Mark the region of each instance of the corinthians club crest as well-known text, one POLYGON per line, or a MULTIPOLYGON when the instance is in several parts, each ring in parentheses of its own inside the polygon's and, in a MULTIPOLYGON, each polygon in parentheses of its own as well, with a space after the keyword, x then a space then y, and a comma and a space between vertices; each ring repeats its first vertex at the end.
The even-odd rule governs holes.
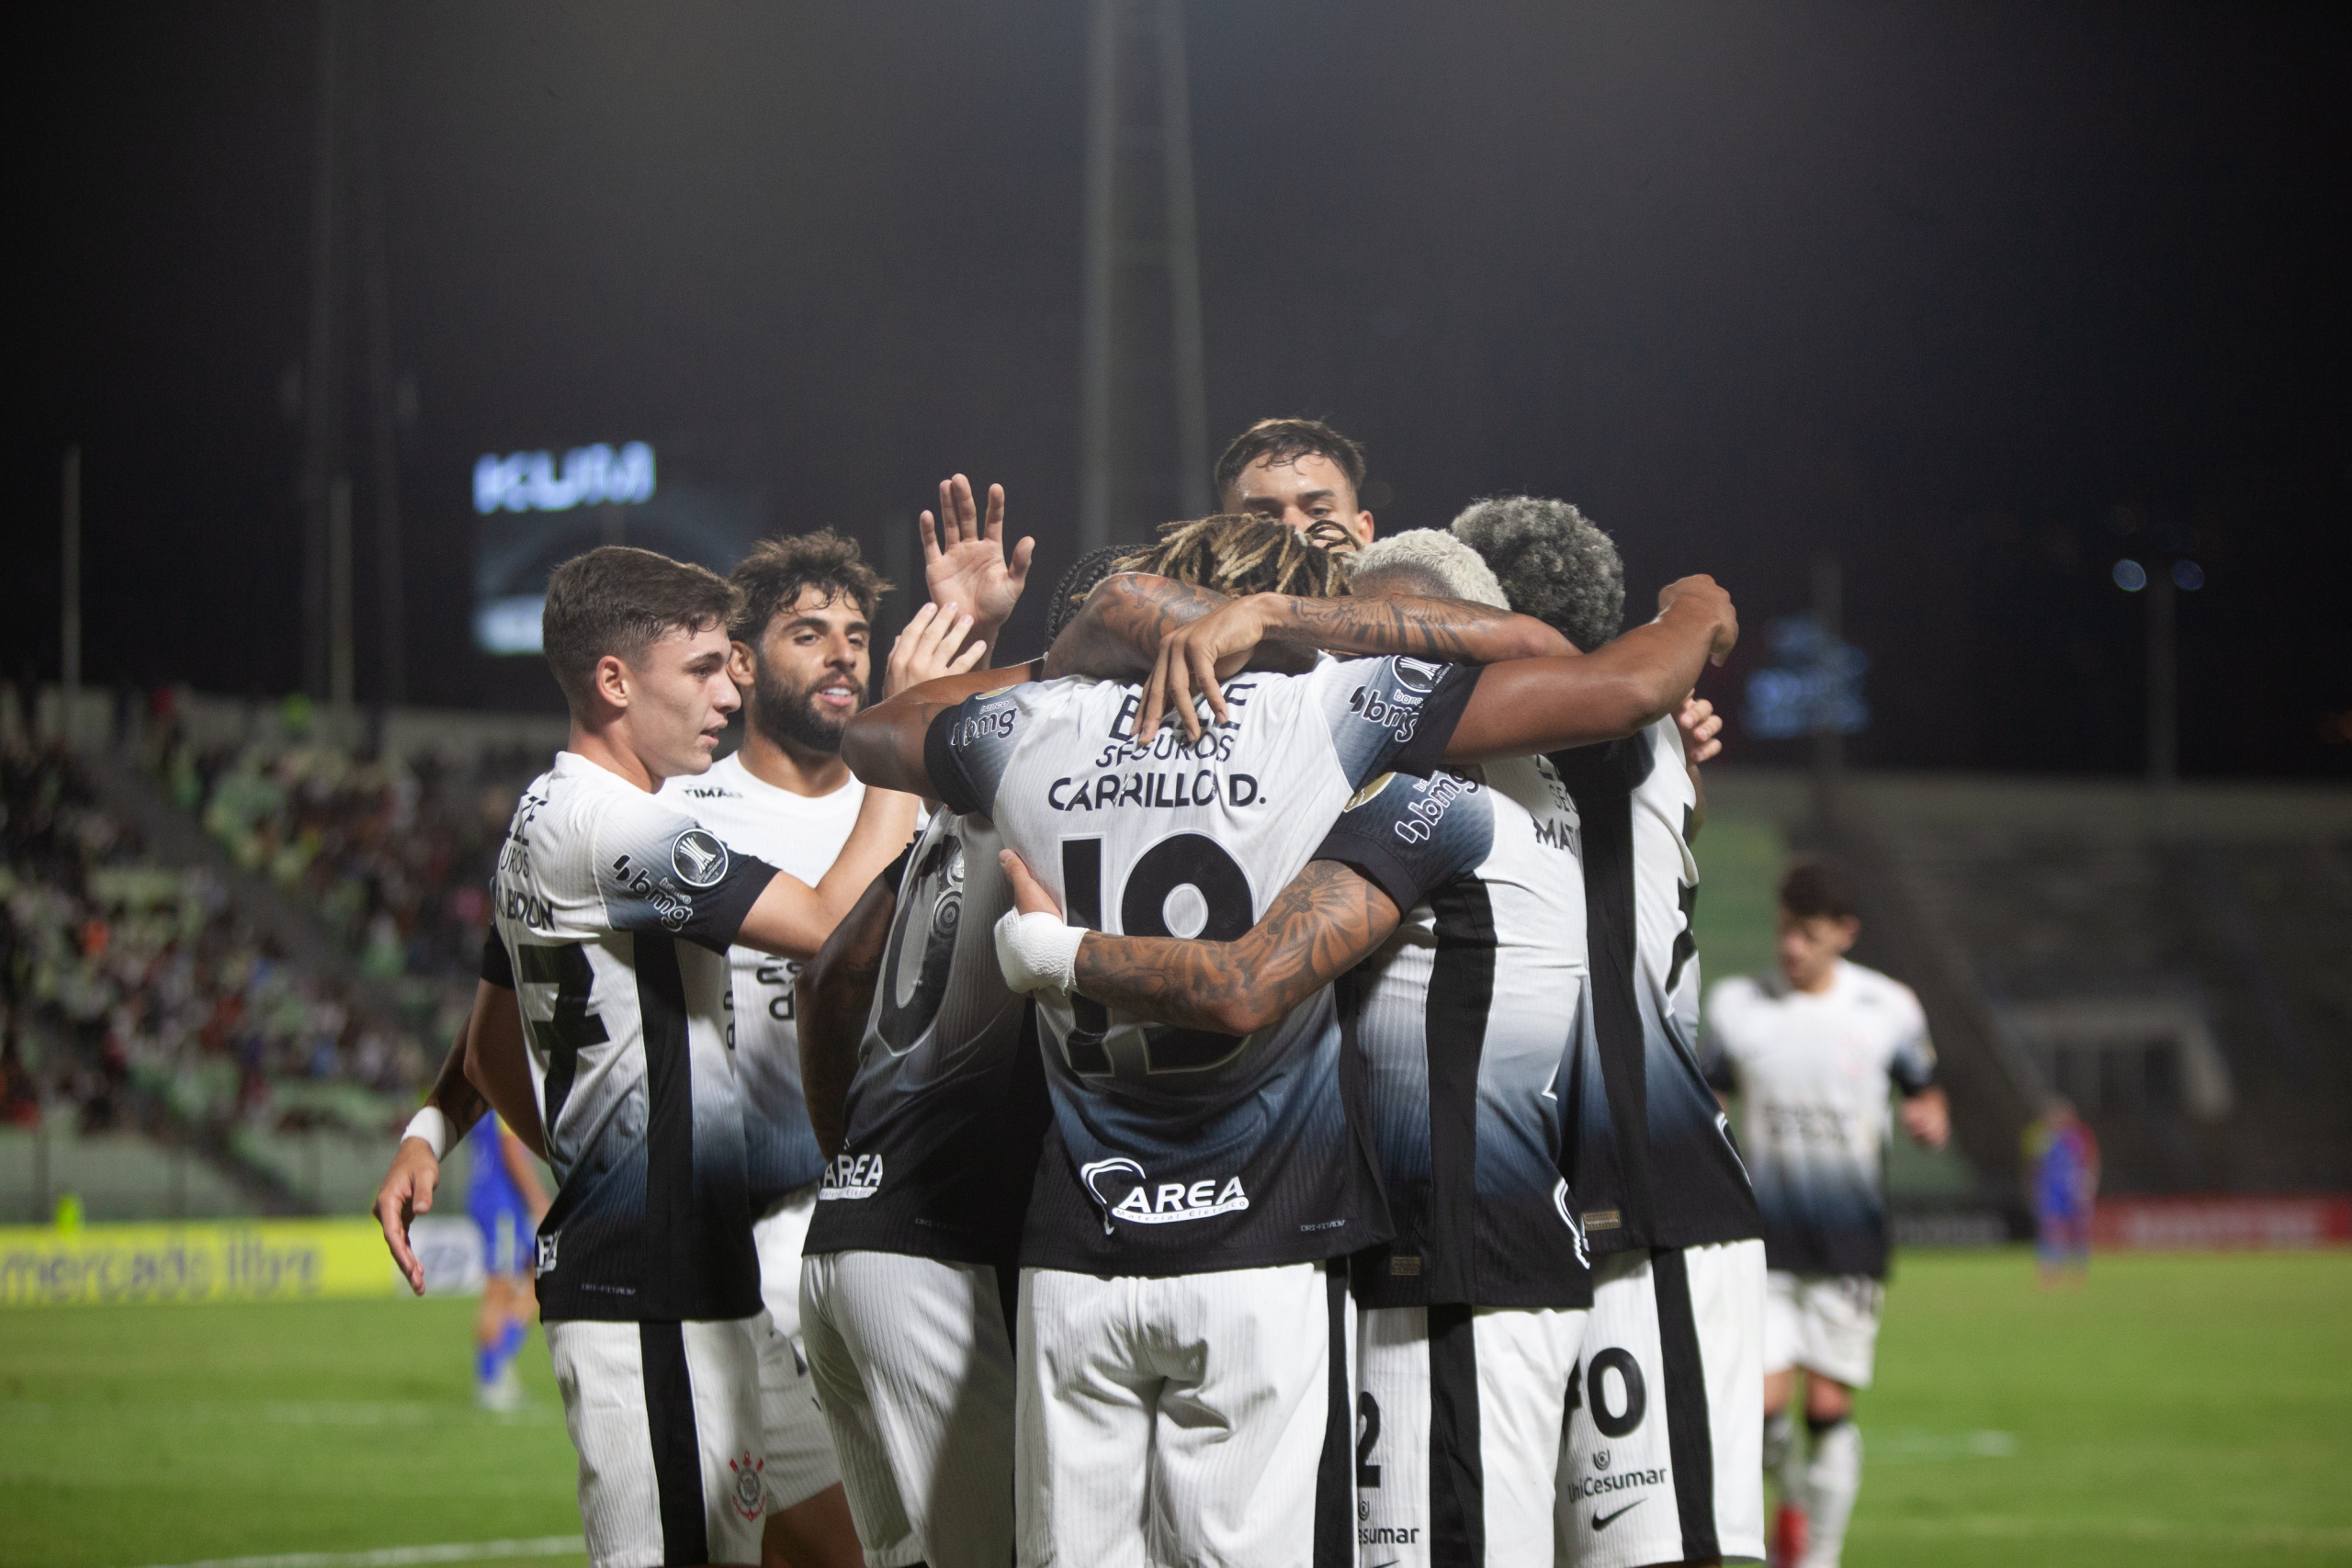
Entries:
POLYGON ((729 1459, 729 1465, 734 1475, 730 1502, 736 1512, 747 1521, 760 1517, 764 1509, 763 1459, 756 1459, 746 1450, 739 1459, 729 1459))

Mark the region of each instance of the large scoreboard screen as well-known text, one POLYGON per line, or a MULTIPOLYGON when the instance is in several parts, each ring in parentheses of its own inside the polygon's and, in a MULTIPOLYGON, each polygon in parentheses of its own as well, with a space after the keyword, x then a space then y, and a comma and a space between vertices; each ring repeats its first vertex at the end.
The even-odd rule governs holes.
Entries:
POLYGON ((495 656, 541 653, 541 619, 548 576, 561 562, 602 544, 628 544, 729 572, 757 537, 761 513, 755 500, 742 491, 658 475, 654 448, 644 441, 616 446, 601 443, 570 448, 483 455, 474 466, 472 497, 478 517, 473 630, 476 646, 495 656))

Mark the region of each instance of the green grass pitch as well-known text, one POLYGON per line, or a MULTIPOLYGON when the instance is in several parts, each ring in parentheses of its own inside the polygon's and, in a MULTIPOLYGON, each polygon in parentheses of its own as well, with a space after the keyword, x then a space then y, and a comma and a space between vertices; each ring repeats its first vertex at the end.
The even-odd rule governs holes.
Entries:
MULTIPOLYGON (((1870 1454, 1847 1562, 1868 1564, 2199 1564, 2352 1562, 2352 1254, 2098 1258, 2087 1295, 2044 1297, 2033 1289, 2030 1258, 2011 1252, 1906 1256, 1891 1288, 1877 1382, 1860 1407, 1870 1454)), ((574 1536, 573 1467, 542 1344, 536 1337, 522 1363, 537 1406, 517 1418, 480 1416, 470 1407, 470 1303, 383 1303, 20 1310, 0 1315, 0 1563, 126 1568, 251 1556, 574 1536)))

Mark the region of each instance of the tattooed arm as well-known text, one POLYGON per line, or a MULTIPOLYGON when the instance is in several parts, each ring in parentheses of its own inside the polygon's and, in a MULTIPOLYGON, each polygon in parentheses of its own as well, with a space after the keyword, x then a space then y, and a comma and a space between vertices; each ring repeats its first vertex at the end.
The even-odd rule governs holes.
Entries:
MULTIPOLYGON (((1401 913, 1386 893, 1344 863, 1319 859, 1309 863, 1276 897, 1264 917, 1248 933, 1229 942, 1087 932, 1075 957, 1078 993, 1124 1012, 1165 1024, 1242 1036, 1268 1027, 1379 948, 1398 925, 1401 913)), ((1059 914, 1053 898, 1012 851, 1001 855, 1020 910, 1059 914)))
POLYGON ((798 976, 796 984, 796 1009, 804 1100, 820 1150, 829 1162, 838 1155, 846 1136, 846 1099, 857 1066, 861 1038, 876 988, 896 906, 899 877, 888 873, 876 879, 798 976))
POLYGON ((1045 660, 1045 679, 1080 674, 1103 679, 1140 679, 1150 674, 1165 637, 1178 628, 1200 620, 1230 603, 1225 595, 1161 577, 1139 573, 1117 573, 1099 583, 1057 638, 1045 660))

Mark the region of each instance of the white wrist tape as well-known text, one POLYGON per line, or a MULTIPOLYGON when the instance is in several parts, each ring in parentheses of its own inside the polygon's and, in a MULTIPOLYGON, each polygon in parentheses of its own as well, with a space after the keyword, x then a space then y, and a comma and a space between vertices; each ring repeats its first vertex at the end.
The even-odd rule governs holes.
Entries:
POLYGON ((445 1157, 450 1139, 450 1130, 447 1118, 439 1109, 429 1105, 417 1112, 408 1124, 402 1138, 417 1138, 426 1143, 437 1161, 445 1157))
POLYGON ((1008 911, 995 926, 994 940, 1001 971, 1010 987, 1022 995, 1046 988, 1076 990, 1076 957, 1087 928, 1066 924, 1060 917, 1040 911, 1026 912, 1008 911))

